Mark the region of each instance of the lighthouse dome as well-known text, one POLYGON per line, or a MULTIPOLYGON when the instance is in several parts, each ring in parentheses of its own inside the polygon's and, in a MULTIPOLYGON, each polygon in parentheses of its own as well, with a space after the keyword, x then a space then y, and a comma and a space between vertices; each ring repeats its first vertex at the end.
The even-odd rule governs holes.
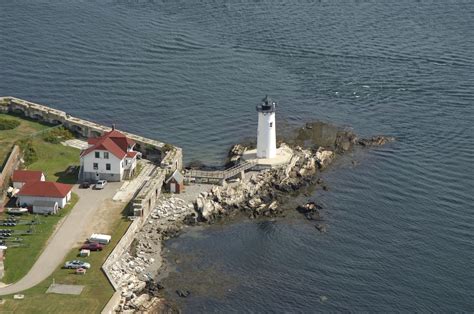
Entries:
POLYGON ((258 112, 262 112, 266 113, 275 112, 276 106, 276 104, 267 94, 264 99, 263 97, 261 104, 257 105, 256 108, 258 112))

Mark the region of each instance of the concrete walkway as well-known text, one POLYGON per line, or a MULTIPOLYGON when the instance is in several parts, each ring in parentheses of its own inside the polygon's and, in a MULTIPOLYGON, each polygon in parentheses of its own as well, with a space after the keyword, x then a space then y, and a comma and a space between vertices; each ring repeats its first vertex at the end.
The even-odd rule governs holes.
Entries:
POLYGON ((76 185, 73 190, 80 198, 78 202, 71 212, 65 219, 61 221, 56 231, 50 238, 44 250, 29 272, 21 279, 17 282, 0 288, 0 295, 4 295, 17 293, 30 288, 40 283, 52 274, 57 268, 61 266, 67 254, 77 245, 81 244, 86 240, 82 236, 83 230, 87 228, 87 224, 93 221, 95 212, 103 209, 102 204, 107 200, 111 200, 122 183, 108 183, 104 190, 83 189, 79 189, 76 185))
POLYGON ((121 187, 117 192, 113 198, 114 201, 128 202, 134 195, 135 192, 142 186, 144 182, 150 178, 151 172, 157 167, 150 162, 143 160, 138 161, 144 166, 141 171, 137 177, 130 181, 125 181, 121 187))

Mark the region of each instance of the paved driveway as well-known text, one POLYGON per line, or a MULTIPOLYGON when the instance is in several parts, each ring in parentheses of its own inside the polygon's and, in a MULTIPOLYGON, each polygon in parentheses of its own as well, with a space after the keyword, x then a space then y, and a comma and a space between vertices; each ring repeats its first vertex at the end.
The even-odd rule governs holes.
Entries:
POLYGON ((120 187, 122 183, 110 183, 103 190, 79 189, 76 185, 73 190, 79 197, 79 201, 68 216, 63 221, 49 240, 44 250, 30 271, 21 279, 16 283, 6 286, 0 288, 0 295, 17 293, 32 287, 40 283, 53 273, 62 263, 67 255, 74 246, 85 241, 82 234, 83 230, 87 228, 87 225, 93 221, 95 212, 104 209, 102 205, 107 200, 111 200, 116 192, 120 187))

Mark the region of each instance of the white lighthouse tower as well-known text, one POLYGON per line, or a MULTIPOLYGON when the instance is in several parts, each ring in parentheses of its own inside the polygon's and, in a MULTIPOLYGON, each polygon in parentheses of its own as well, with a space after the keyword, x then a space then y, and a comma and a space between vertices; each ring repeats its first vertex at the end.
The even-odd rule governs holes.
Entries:
POLYGON ((257 148, 257 158, 262 158, 267 159, 276 157, 277 152, 276 147, 276 134, 275 115, 276 103, 272 101, 268 94, 256 108, 258 113, 257 148))

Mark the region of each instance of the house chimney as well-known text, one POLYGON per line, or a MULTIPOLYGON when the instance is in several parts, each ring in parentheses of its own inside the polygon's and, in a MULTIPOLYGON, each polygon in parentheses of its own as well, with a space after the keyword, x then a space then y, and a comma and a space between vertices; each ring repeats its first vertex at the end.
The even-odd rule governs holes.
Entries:
POLYGON ((115 130, 115 124, 112 124, 112 130, 115 130))

